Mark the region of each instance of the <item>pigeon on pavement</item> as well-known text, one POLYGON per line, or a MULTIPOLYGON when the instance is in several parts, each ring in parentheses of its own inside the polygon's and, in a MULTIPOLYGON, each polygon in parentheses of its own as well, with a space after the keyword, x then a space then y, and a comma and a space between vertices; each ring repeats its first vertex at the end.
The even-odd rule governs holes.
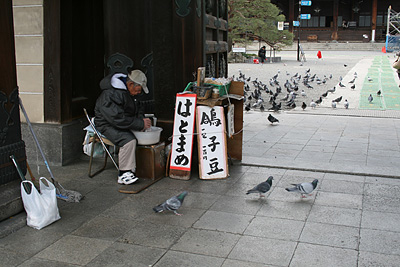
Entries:
POLYGON ((316 103, 312 100, 310 104, 311 108, 314 109, 316 107, 316 103))
POLYGON ((370 94, 368 98, 369 103, 372 103, 373 99, 372 94, 370 94))
POLYGON ((305 198, 307 194, 310 195, 312 195, 311 194, 317 186, 318 182, 318 179, 314 179, 312 183, 306 182, 298 184, 291 184, 295 187, 285 189, 289 192, 295 192, 300 193, 302 198, 305 198))
POLYGON ((259 193, 260 197, 265 197, 264 194, 269 191, 272 185, 273 176, 269 176, 269 177, 266 181, 261 183, 257 185, 253 188, 249 190, 248 190, 246 194, 257 193, 259 193))
POLYGON ((272 125, 274 122, 278 122, 279 124, 279 120, 270 114, 269 113, 268 120, 269 121, 270 121, 272 125))
POLYGON ((341 96, 337 98, 332 101, 339 103, 342 99, 342 96, 341 96))
POLYGON ((344 103, 345 110, 346 109, 348 109, 349 108, 349 104, 347 100, 347 98, 344 103))
POLYGON ((168 210, 172 211, 177 215, 181 215, 183 214, 179 214, 177 211, 181 206, 184 200, 184 199, 188 193, 189 192, 185 191, 180 194, 176 196, 171 197, 161 204, 153 208, 153 210, 157 213, 162 212, 168 210))

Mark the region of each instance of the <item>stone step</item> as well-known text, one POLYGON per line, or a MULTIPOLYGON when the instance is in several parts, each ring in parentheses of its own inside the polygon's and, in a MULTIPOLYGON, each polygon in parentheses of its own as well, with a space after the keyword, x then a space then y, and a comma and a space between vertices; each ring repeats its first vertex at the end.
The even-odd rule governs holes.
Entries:
POLYGON ((21 191, 20 186, 21 180, 15 180, 0 186, 0 221, 7 219, 12 216, 19 213, 24 210, 22 201, 21 196, 21 191))
MULTIPOLYGON (((307 42, 305 41, 300 43, 304 51, 330 51, 328 50, 335 51, 349 51, 347 50, 354 51, 382 51, 382 47, 386 46, 384 42, 324 42, 307 42)), ((255 42, 246 46, 246 54, 253 54, 257 55, 259 48, 265 45, 267 48, 267 56, 270 52, 269 46, 263 42, 259 43, 260 42, 255 42)), ((285 47, 281 51, 297 51, 297 40, 291 46, 285 47)))

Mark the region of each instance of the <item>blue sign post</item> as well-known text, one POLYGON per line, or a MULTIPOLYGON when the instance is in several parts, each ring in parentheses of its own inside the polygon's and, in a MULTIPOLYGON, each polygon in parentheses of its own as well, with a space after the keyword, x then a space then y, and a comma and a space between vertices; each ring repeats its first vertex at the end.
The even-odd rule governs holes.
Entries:
MULTIPOLYGON (((311 15, 309 14, 302 14, 301 11, 301 6, 311 6, 313 1, 299 0, 299 12, 298 19, 297 21, 293 21, 293 26, 297 26, 298 28, 298 41, 297 56, 297 60, 300 61, 301 61, 300 56, 300 29, 301 29, 300 25, 300 21, 301 19, 305 20, 305 19, 309 20, 311 17, 311 15)), ((304 53, 301 54, 304 55, 304 53)))
POLYGON ((301 14, 300 17, 300 19, 310 19, 311 17, 311 15, 309 14, 301 14))
POLYGON ((313 1, 306 1, 302 0, 301 2, 301 6, 311 6, 312 2, 313 1))

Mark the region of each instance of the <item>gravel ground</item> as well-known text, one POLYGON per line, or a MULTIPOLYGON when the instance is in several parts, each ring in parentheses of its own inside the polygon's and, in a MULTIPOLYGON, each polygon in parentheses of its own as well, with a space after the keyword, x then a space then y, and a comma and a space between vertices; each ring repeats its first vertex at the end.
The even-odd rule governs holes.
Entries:
MULTIPOLYGON (((306 103, 308 109, 311 101, 319 99, 320 96, 328 90, 336 86, 336 91, 334 95, 330 94, 325 98, 321 106, 330 107, 332 99, 342 95, 351 90, 349 82, 354 76, 354 72, 358 71, 362 72, 363 64, 359 64, 355 67, 361 60, 372 59, 376 56, 382 56, 382 52, 360 51, 322 51, 322 59, 317 59, 317 51, 312 51, 306 52, 307 61, 302 64, 296 60, 296 51, 278 52, 276 56, 280 56, 282 61, 278 63, 252 64, 250 63, 229 63, 229 76, 237 80, 241 71, 245 75, 246 81, 250 88, 247 94, 254 92, 255 87, 252 82, 256 79, 264 84, 275 93, 277 86, 271 86, 270 81, 273 76, 278 74, 278 79, 282 92, 276 97, 276 104, 282 103, 282 110, 287 110, 285 98, 288 93, 284 85, 287 80, 291 81, 291 78, 297 73, 302 77, 298 85, 298 94, 295 100, 296 109, 301 109, 302 102, 306 103), (316 75, 314 81, 309 83, 313 88, 307 88, 303 83, 303 79, 308 69, 310 76, 316 75), (347 88, 340 88, 338 85, 340 77, 344 77, 342 82, 347 88), (326 83, 317 84, 316 79, 322 79, 327 78, 326 83), (306 94, 305 98, 300 94, 303 89, 306 94)), ((270 103, 270 95, 261 89, 262 93, 263 105, 267 111, 272 105, 270 103)), ((254 99, 249 100, 247 95, 245 105, 249 103, 251 107, 257 101, 254 99)), ((259 107, 252 107, 252 110, 260 110, 259 107)), ((352 103, 353 108, 357 103, 352 103)), ((337 105, 343 105, 343 101, 337 105)))

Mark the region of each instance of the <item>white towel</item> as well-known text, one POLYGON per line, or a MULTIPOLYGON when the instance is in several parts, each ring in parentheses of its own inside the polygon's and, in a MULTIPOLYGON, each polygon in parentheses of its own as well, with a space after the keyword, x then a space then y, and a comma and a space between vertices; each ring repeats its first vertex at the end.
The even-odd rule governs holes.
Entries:
POLYGON ((127 88, 124 82, 120 79, 118 78, 123 77, 127 77, 127 75, 121 73, 117 73, 113 75, 111 79, 111 84, 114 88, 127 90, 127 88))

